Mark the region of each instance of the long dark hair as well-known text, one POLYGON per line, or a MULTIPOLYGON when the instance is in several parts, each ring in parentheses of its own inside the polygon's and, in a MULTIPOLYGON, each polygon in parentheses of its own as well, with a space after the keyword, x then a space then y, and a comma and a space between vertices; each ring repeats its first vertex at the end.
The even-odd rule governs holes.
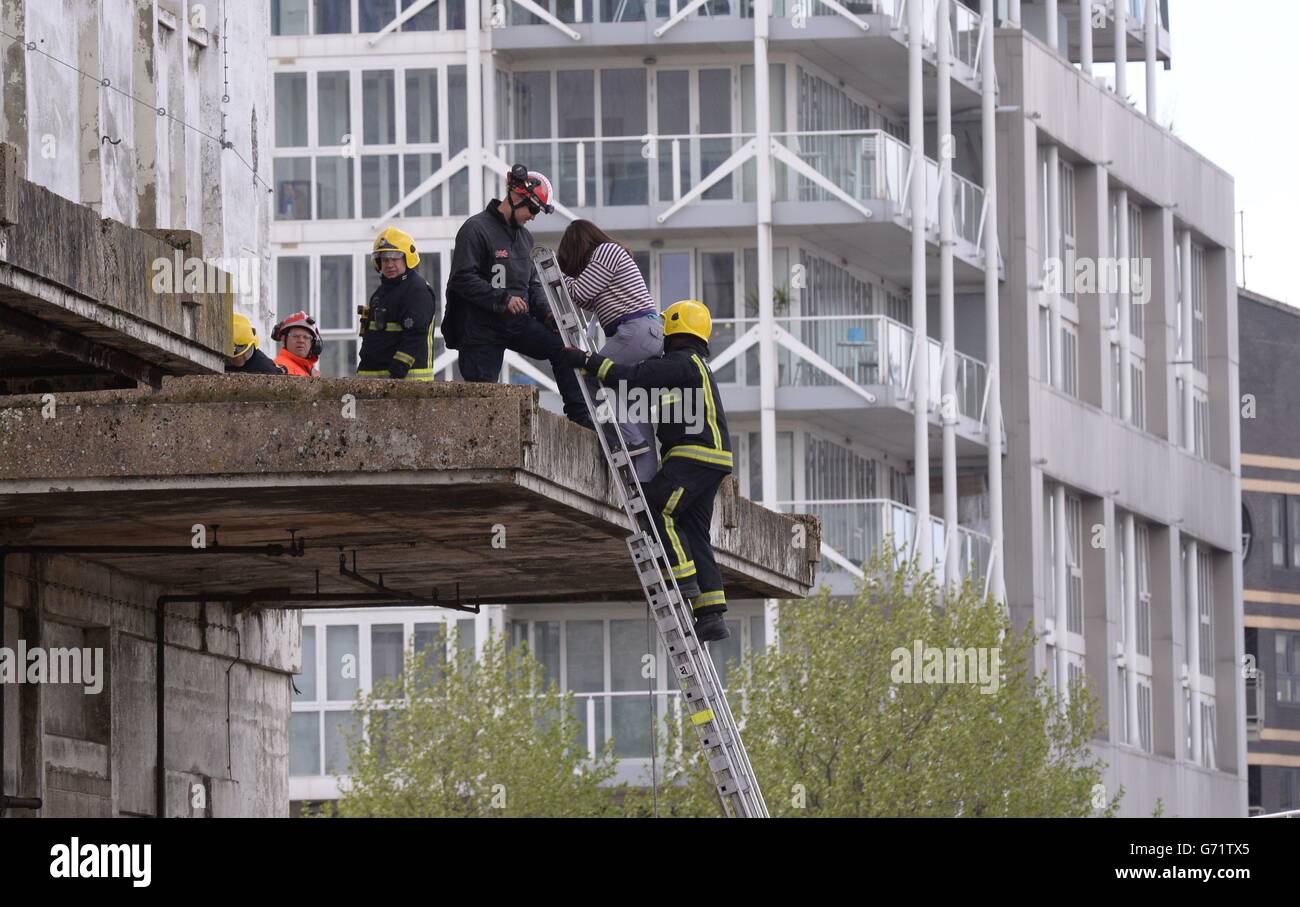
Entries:
POLYGON ((611 237, 591 221, 583 219, 572 221, 562 236, 557 251, 557 261, 561 269, 567 276, 577 278, 589 263, 596 248, 605 243, 613 243, 627 250, 626 246, 611 237))

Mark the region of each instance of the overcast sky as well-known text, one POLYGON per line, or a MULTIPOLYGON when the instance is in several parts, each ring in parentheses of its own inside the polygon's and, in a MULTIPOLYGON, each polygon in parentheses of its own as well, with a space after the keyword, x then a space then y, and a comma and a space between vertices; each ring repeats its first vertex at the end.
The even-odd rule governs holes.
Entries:
MULTIPOLYGON (((1236 209, 1245 212, 1245 274, 1247 288, 1300 307, 1300 167, 1297 162, 1300 104, 1295 68, 1300 52, 1300 0, 1169 0, 1172 70, 1160 73, 1157 120, 1172 125, 1173 132, 1235 177, 1236 209)), ((1131 66, 1127 77, 1130 92, 1141 106, 1145 103, 1143 66, 1131 66)), ((1242 283, 1242 246, 1238 219, 1237 282, 1242 283)))

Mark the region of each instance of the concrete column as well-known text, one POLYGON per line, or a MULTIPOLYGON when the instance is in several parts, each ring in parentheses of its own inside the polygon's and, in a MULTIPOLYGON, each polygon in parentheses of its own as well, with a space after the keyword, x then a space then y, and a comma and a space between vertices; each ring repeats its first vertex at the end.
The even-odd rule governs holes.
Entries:
POLYGON ((1127 698, 1127 741, 1133 745, 1140 745, 1136 664, 1137 652, 1136 648, 1137 626, 1136 614, 1137 594, 1136 525, 1132 513, 1125 513, 1123 517, 1124 535, 1124 576, 1125 626, 1124 631, 1125 643, 1126 687, 1124 694, 1127 698))
POLYGON ((985 334, 987 397, 986 416, 991 555, 989 591, 997 601, 1005 601, 1002 465, 1002 415, 1000 391, 1000 326, 998 272, 998 228, 996 134, 996 79, 993 48, 994 22, 994 0, 982 0, 981 7, 984 52, 981 62, 981 112, 983 180, 986 208, 983 233, 985 334))
POLYGON ((1118 236, 1118 268, 1119 278, 1118 299, 1118 324, 1120 360, 1120 400, 1117 412, 1125 422, 1132 423, 1131 354, 1130 246, 1127 190, 1121 188, 1118 192, 1116 232, 1118 236))
POLYGON ((1056 666, 1058 690, 1064 699, 1068 701, 1069 674, 1067 652, 1068 616, 1067 575, 1066 550, 1068 539, 1065 510, 1066 498, 1064 485, 1058 482, 1053 487, 1053 528, 1052 532, 1054 559, 1054 617, 1057 661, 1056 666))
POLYGON ((1191 700, 1192 758, 1197 765, 1202 762, 1202 734, 1200 710, 1200 701, 1199 606, 1199 576, 1197 568, 1198 543, 1190 538, 1186 544, 1185 587, 1187 594, 1186 608, 1187 616, 1187 649, 1188 675, 1191 700))
MULTIPOLYGON (((466 88, 467 102, 469 209, 476 214, 485 207, 484 190, 483 143, 484 134, 483 125, 484 100, 483 95, 483 68, 481 6, 478 0, 466 0, 465 6, 466 22, 466 88)), ((550 178, 558 180, 558 174, 546 174, 550 178)))
MULTIPOLYGON (((0 91, 0 142, 11 144, 17 149, 17 167, 20 176, 27 177, 28 125, 26 92, 27 88, 26 48, 22 41, 0 41, 0 71, 5 75, 0 91)), ((26 0, 14 0, 0 4, 0 26, 5 32, 26 39, 26 0)))
POLYGON ((1158 15, 1157 0, 1146 0, 1144 29, 1146 100, 1146 115, 1154 121, 1157 114, 1157 67, 1158 15))
MULTIPOLYGON (((134 141, 136 213, 135 226, 143 229, 159 227, 157 165, 159 130, 156 108, 167 103, 158 99, 157 12, 152 0, 136 0, 135 10, 136 26, 132 60, 133 94, 144 103, 134 104, 132 109, 134 141)), ((222 33, 221 40, 226 41, 226 35, 222 33)))
POLYGON ((1114 32, 1115 90, 1118 97, 1127 104, 1127 80, 1126 76, 1127 58, 1127 14, 1124 0, 1114 0, 1114 32))
MULTIPOLYGON (((1046 148, 1048 205, 1047 216, 1047 239, 1048 247, 1045 251, 1045 260, 1050 261, 1061 280, 1071 279, 1065 272, 1065 263, 1061 254, 1060 211, 1060 186, 1059 147, 1050 143, 1046 148)), ((1061 288, 1055 285, 1047 288, 1049 301, 1051 368, 1050 383, 1058 389, 1064 389, 1063 351, 1061 317, 1061 288)))
POLYGON ((1091 77, 1093 73, 1093 60, 1094 56, 1092 34, 1092 22, 1093 0, 1080 0, 1080 34, 1082 69, 1083 73, 1091 77))
POLYGON ((940 413, 942 424, 942 460, 944 535, 945 549, 943 555, 945 582, 955 584, 959 582, 958 486, 956 444, 956 426, 957 422, 953 253, 954 245, 952 186, 952 160, 955 150, 952 134, 951 111, 951 65, 950 0, 939 0, 937 7, 937 66, 938 118, 937 129, 940 172, 939 195, 940 257, 940 284, 939 288, 942 355, 942 389, 940 413))
POLYGON ((911 214, 911 257, 912 327, 914 334, 912 377, 914 408, 914 470, 916 525, 916 553, 921 571, 931 570, 933 563, 930 515, 930 475, 928 429, 929 387, 926 276, 926 163, 924 152, 923 61, 923 4, 918 2, 908 5, 909 136, 911 156, 910 210, 911 214))
MULTIPOLYGON (((81 77, 78 82, 76 114, 79 121, 80 198, 75 200, 102 214, 104 183, 101 165, 101 139, 102 133, 101 86, 93 80, 81 77)), ((101 71, 100 48, 100 24, 101 10, 97 4, 86 10, 79 18, 78 33, 78 65, 83 71, 96 73, 101 71)))

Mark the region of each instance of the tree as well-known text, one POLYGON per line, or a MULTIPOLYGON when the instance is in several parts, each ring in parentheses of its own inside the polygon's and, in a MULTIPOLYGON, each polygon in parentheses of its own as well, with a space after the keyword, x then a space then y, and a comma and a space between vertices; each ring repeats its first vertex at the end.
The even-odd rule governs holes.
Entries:
POLYGON ((615 773, 612 745, 589 761, 579 722, 574 717, 572 694, 544 684, 542 667, 521 644, 508 650, 496 633, 485 643, 482 658, 457 657, 444 669, 438 660, 407 651, 407 672, 400 680, 380 682, 357 698, 355 727, 369 727, 369 741, 358 732, 349 739, 350 776, 342 784, 336 814, 346 817, 570 817, 616 815, 616 790, 599 786, 615 773))
MULTIPOLYGON (((853 600, 832 599, 826 590, 808 601, 784 603, 779 616, 781 649, 752 656, 729 676, 744 679, 744 694, 730 693, 733 709, 743 713, 743 737, 770 811, 774 816, 909 817, 934 816, 1086 816, 1094 813, 1093 798, 1105 767, 1086 745, 1096 732, 1096 703, 1085 686, 1072 686, 1067 706, 1031 668, 1032 627, 1017 635, 1001 606, 968 583, 941 596, 931 576, 906 565, 896 566, 893 553, 885 550, 866 568, 868 577, 853 600)), ((659 815, 717 816, 721 808, 694 739, 682 741, 682 758, 667 758, 665 783, 659 792, 659 815)), ((1113 814, 1121 791, 1098 811, 1113 814)))

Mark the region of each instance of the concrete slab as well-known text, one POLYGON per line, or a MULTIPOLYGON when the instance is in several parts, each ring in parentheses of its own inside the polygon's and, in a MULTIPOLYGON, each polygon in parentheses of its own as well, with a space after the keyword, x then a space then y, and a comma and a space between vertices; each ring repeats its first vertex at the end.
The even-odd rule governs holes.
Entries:
MULTIPOLYGON (((534 388, 438 382, 423 385, 352 379, 306 381, 260 376, 169 377, 161 391, 106 391, 57 395, 52 416, 42 396, 6 397, 0 410, 0 544, 176 545, 186 556, 132 555, 86 556, 178 593, 287 587, 296 592, 369 592, 339 573, 340 554, 387 587, 446 602, 457 594, 490 603, 636 599, 640 593, 625 547, 626 526, 594 435, 540 408, 534 388), (302 538, 306 551, 299 557, 221 554, 218 546, 281 543, 302 538), (190 547, 201 524, 210 551, 195 555, 190 547)), ((729 479, 715 509, 714 540, 730 598, 804 596, 813 582, 821 537, 815 518, 777 514, 741 497, 729 479)))

